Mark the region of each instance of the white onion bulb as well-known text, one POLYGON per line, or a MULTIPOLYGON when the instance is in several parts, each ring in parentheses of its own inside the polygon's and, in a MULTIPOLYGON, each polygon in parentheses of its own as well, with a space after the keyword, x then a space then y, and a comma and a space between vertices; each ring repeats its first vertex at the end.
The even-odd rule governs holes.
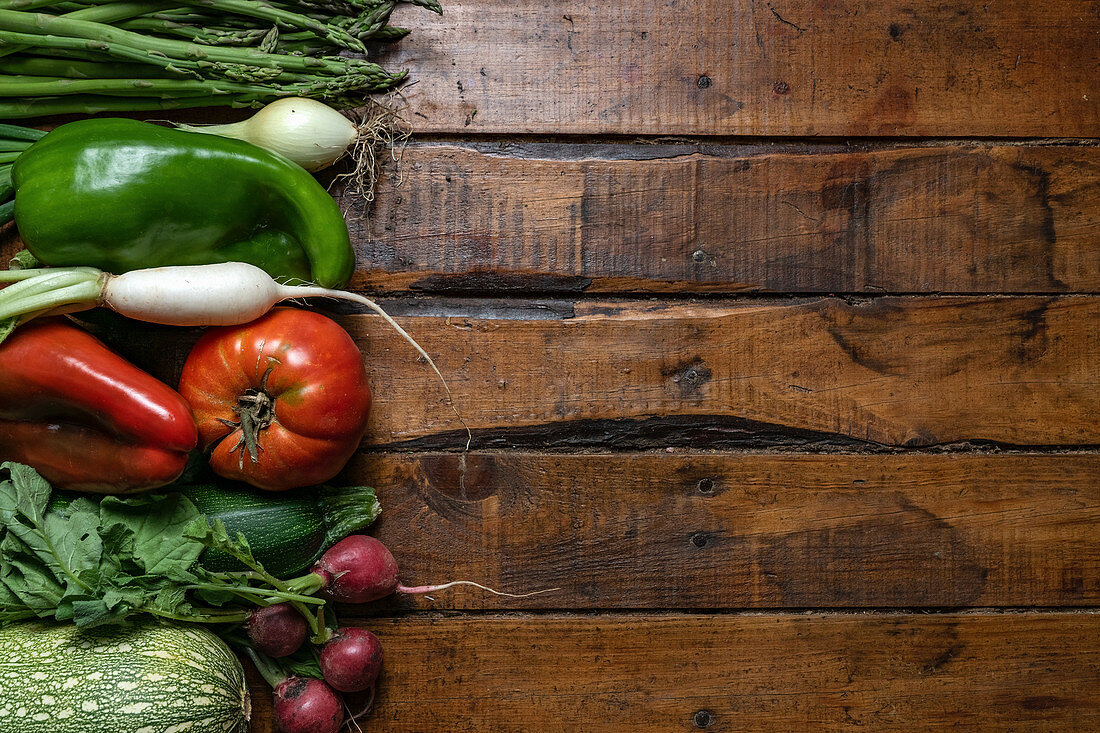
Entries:
POLYGON ((308 171, 317 171, 327 167, 346 154, 358 135, 358 127, 337 111, 321 102, 303 97, 286 97, 266 105, 249 119, 232 124, 198 126, 180 125, 183 130, 219 135, 239 139, 280 154, 299 164, 308 171))

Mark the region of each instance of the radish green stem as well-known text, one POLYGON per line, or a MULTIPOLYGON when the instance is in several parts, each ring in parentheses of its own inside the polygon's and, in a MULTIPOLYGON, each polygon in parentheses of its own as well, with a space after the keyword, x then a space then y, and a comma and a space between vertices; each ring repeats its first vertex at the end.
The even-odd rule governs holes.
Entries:
POLYGON ((320 645, 329 641, 334 635, 332 630, 325 624, 325 606, 318 606, 315 617, 311 614, 306 617, 313 634, 311 638, 311 642, 316 645, 320 645))
POLYGON ((274 662, 267 657, 258 653, 252 648, 248 646, 245 651, 263 678, 273 689, 286 679, 287 675, 282 672, 274 662))
POLYGON ((224 591, 232 594, 237 597, 250 603, 257 605, 262 608, 272 605, 281 601, 268 601, 264 599, 258 598, 252 594, 246 593, 236 588, 223 588, 224 591))
POLYGON ((254 571, 239 571, 237 572, 218 572, 210 573, 210 576, 220 579, 228 580, 241 579, 259 579, 261 578, 260 574, 254 571))
POLYGON ((291 605, 298 611, 308 624, 312 638, 320 637, 322 628, 318 619, 323 613, 324 608, 323 604, 317 607, 317 614, 314 614, 312 610, 306 605, 300 602, 291 601, 291 605))
POLYGON ((289 590, 292 592, 306 594, 313 594, 325 586, 325 579, 320 575, 316 573, 310 573, 293 580, 289 582, 289 590))
POLYGON ((220 612, 208 611, 201 614, 176 614, 147 607, 141 607, 142 611, 167 619, 186 622, 205 623, 242 623, 249 618, 249 612, 220 612))
POLYGON ((26 310, 34 311, 52 309, 68 305, 74 305, 94 297, 96 290, 94 284, 79 283, 57 289, 49 293, 36 294, 23 300, 19 311, 12 311, 0 308, 0 319, 5 319, 16 315, 20 315, 26 310))
POLYGON ((81 304, 89 308, 95 306, 102 293, 106 278, 105 274, 93 268, 68 268, 55 270, 9 270, 0 272, 0 282, 16 282, 16 284, 0 290, 0 320, 34 311, 81 304))
MULTIPOLYGON (((314 639, 321 636, 323 628, 318 619, 324 614, 324 604, 318 605, 316 615, 305 602, 294 600, 290 600, 291 605, 301 614, 309 626, 314 639)), ((211 573, 214 577, 226 580, 246 579, 261 580, 270 580, 256 571, 243 571, 241 572, 229 572, 211 573)), ((280 590, 286 590, 289 584, 276 578, 279 584, 280 590)), ((248 597, 254 602, 254 598, 248 597)))
MULTIPOLYGON (((306 595, 301 595, 291 592, 278 591, 264 588, 237 587, 231 589, 235 592, 246 595, 257 596, 273 602, 292 601, 307 604, 322 605, 326 602, 322 599, 306 595)), ((223 585, 208 583, 196 583, 188 586, 189 589, 202 590, 222 591, 230 589, 223 585)))

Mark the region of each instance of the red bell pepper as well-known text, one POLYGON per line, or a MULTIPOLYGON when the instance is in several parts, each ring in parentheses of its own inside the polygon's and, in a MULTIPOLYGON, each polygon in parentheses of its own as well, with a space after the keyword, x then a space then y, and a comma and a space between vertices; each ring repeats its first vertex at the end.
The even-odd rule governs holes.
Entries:
POLYGON ((0 346, 0 458, 32 466, 56 487, 103 493, 133 493, 165 485, 180 475, 197 440, 197 429, 188 405, 174 390, 120 357, 91 335, 60 320, 46 319, 19 327, 0 346))

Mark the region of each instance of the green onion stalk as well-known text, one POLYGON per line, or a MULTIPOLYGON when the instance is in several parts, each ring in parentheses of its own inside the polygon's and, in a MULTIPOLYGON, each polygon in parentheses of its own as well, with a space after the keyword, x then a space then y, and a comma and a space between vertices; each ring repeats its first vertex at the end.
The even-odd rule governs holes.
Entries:
POLYGON ((0 124, 0 172, 0 201, 4 202, 0 207, 0 223, 11 219, 11 210, 15 206, 12 198, 14 194, 14 185, 12 181, 12 165, 17 157, 46 134, 44 131, 12 125, 0 124))

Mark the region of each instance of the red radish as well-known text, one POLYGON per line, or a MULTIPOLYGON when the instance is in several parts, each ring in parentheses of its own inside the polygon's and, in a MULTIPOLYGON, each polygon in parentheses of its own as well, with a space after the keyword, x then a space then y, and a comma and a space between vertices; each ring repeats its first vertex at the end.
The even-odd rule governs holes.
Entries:
POLYGON ((392 594, 400 588, 397 564, 389 550, 378 540, 366 535, 350 535, 327 550, 314 566, 312 572, 326 580, 321 593, 332 600, 353 603, 364 603, 376 600, 392 594))
POLYGON ((318 679, 292 676, 285 679, 276 686, 274 692, 274 711, 277 726, 282 733, 338 733, 343 726, 344 718, 344 705, 340 695, 335 692, 324 682, 318 679))
MULTIPOLYGON (((393 593, 410 594, 426 594, 459 585, 470 585, 497 595, 520 598, 548 591, 538 591, 520 595, 501 592, 474 582, 462 580, 436 585, 408 587, 399 582, 397 563, 390 552, 378 539, 365 535, 350 535, 334 545, 320 558, 310 572, 320 580, 304 581, 306 586, 311 584, 315 590, 320 583, 320 594, 333 601, 352 603, 365 603, 383 598, 393 593)), ((297 592, 300 588, 291 586, 297 592)))
POLYGON ((371 688, 379 675, 383 659, 383 651, 379 639, 368 630, 355 627, 343 627, 338 629, 331 639, 322 646, 320 653, 320 667, 326 682, 335 689, 342 692, 361 692, 371 688))
POLYGON ((284 657, 297 651, 306 640, 309 634, 309 626, 299 611, 290 604, 284 602, 261 608, 251 613, 245 625, 250 640, 257 651, 274 658, 284 657))

